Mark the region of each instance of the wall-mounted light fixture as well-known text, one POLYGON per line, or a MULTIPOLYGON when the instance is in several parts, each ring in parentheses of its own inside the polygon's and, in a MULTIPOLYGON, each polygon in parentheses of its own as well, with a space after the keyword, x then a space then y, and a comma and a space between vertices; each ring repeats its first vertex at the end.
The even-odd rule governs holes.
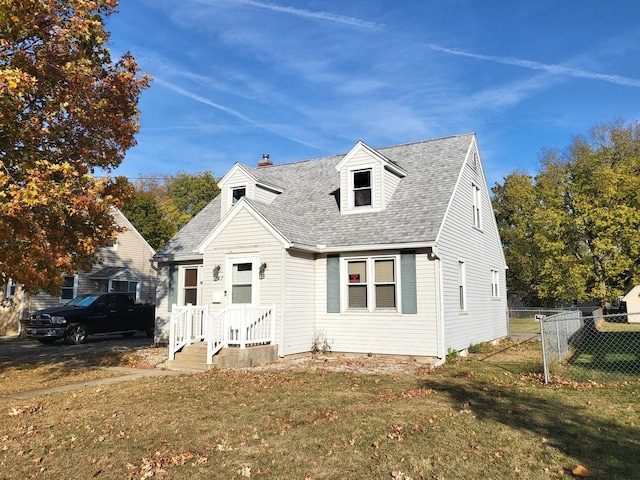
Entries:
POLYGON ((265 270, 267 269, 267 265, 266 263, 262 263, 259 268, 259 277, 260 279, 264 279, 265 277, 265 270))
POLYGON ((213 280, 215 281, 219 281, 220 279, 220 269, 221 269, 220 265, 218 265, 214 267, 213 272, 213 280))

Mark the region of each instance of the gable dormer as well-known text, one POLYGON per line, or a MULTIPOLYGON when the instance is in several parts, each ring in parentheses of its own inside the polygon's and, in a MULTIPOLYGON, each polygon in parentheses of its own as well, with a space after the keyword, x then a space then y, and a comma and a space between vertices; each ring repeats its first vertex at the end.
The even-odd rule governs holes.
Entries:
POLYGON ((218 183, 220 189, 221 201, 221 216, 225 216, 241 198, 246 197, 247 199, 259 201, 263 203, 270 204, 283 190, 282 188, 267 179, 268 175, 255 170, 237 162, 231 169, 218 183))
POLYGON ((341 214, 351 214, 381 211, 385 209, 400 181, 407 174, 404 170, 384 156, 360 140, 351 150, 335 167, 340 175, 340 202, 341 214))

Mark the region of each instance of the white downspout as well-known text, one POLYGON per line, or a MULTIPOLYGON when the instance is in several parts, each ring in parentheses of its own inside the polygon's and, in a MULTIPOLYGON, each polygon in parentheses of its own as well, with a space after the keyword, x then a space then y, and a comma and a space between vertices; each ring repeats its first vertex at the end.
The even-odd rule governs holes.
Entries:
POLYGON ((433 255, 435 256, 436 270, 436 295, 438 299, 436 308, 437 324, 438 350, 438 356, 439 360, 433 365, 433 369, 446 363, 445 338, 444 315, 444 295, 443 289, 444 281, 442 265, 442 260, 438 254, 437 247, 433 247, 433 255))
POLYGON ((285 334, 284 321, 286 309, 285 308, 285 288, 287 279, 286 270, 286 262, 288 253, 287 249, 283 247, 282 251, 281 284, 282 286, 281 291, 281 295, 280 308, 278 308, 280 315, 280 344, 278 349, 279 353, 279 357, 284 357, 284 348, 285 334))

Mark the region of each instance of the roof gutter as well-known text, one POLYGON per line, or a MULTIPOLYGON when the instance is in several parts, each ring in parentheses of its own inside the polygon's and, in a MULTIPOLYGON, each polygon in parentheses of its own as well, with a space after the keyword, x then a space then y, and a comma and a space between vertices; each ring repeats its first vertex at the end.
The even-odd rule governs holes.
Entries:
POLYGON ((436 242, 403 242, 405 243, 372 244, 333 246, 328 246, 320 244, 314 246, 295 243, 290 244, 289 248, 316 253, 330 253, 357 252, 367 250, 407 250, 427 248, 436 248, 436 242))

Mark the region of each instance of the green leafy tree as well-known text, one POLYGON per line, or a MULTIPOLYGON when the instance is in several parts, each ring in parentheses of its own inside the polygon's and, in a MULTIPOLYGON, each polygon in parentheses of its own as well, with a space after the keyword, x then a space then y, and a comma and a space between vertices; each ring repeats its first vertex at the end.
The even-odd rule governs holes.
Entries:
POLYGON ((108 171, 120 164, 128 148, 134 145, 139 126, 138 97, 150 80, 142 74, 129 52, 114 62, 106 45, 110 37, 103 23, 115 11, 117 0, 0 0, 0 161, 0 281, 10 277, 30 291, 40 289, 56 294, 63 280, 62 274, 88 268, 94 263, 98 250, 110 241, 116 229, 109 207, 119 205, 129 192, 124 179, 96 178, 93 174, 96 167, 108 171))
POLYGON ((507 289, 512 292, 518 292, 523 301, 531 305, 540 305, 537 288, 540 255, 536 244, 533 239, 535 233, 534 214, 536 203, 536 193, 532 177, 525 173, 514 172, 505 177, 503 185, 497 184, 493 189, 493 204, 500 235, 503 245, 506 260, 509 267, 507 278, 507 289))
POLYGON ((521 180, 515 173, 505 178, 505 183, 494 188, 494 204, 510 267, 508 274, 510 285, 520 292, 534 292, 545 303, 559 303, 574 300, 597 300, 603 305, 640 281, 640 126, 636 123, 626 124, 619 121, 594 127, 588 137, 576 137, 565 151, 549 150, 543 152, 541 169, 531 184, 535 195, 531 196, 529 187, 521 188, 521 180), (528 264, 530 255, 536 255, 532 271, 520 267, 528 264), (526 215, 514 215, 522 202, 526 215))
POLYGON ((124 208, 123 212, 140 233, 144 236, 153 248, 159 249, 211 201, 218 195, 220 191, 212 172, 206 171, 200 173, 192 174, 180 173, 176 176, 160 175, 147 176, 136 181, 135 186, 136 192, 131 202, 124 208))
MULTIPOLYGON (((201 211, 211 200, 217 196, 220 192, 217 182, 210 171, 207 171, 192 175, 181 173, 171 179, 169 183, 169 196, 171 197, 176 208, 181 214, 185 214, 187 221, 201 211)), ((180 227, 187 223, 183 222, 180 227)))
POLYGON ((165 216, 153 192, 146 190, 136 190, 132 197, 131 201, 122 209, 123 213, 127 218, 154 249, 159 250, 176 232, 175 225, 170 222, 165 216))

